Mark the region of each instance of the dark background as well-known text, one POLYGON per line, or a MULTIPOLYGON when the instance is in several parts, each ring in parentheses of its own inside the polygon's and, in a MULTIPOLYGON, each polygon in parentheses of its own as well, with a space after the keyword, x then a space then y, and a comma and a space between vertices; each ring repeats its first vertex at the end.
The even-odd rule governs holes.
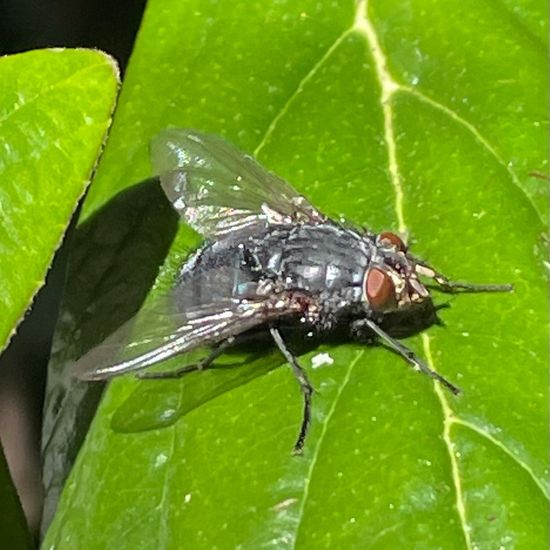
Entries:
POLYGON ((51 46, 80 47, 92 47, 104 50, 114 56, 119 62, 122 68, 126 66, 145 5, 145 0, 0 0, 0 51, 2 55, 51 46))
MULTIPOLYGON (((61 296, 67 257, 67 248, 64 244, 58 252, 45 285, 38 294, 30 311, 7 349, 0 358, 0 439, 30 527, 35 537, 38 532, 42 503, 40 436, 46 369, 59 300, 61 296)), ((12 54, 45 47, 86 47, 102 49, 117 59, 123 74, 131 53, 134 41, 147 0, 0 0, 0 55, 12 54)))

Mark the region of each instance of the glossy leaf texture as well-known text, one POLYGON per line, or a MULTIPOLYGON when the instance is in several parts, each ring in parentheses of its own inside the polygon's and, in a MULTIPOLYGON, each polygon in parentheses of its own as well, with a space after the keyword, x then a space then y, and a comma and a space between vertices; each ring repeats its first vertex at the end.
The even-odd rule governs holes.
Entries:
MULTIPOLYGON (((303 457, 290 456, 301 415, 300 393, 288 368, 276 368, 273 355, 260 362, 257 373, 230 369, 195 374, 176 382, 117 380, 109 385, 65 488, 45 543, 46 548, 92 547, 225 548, 545 548, 548 535, 548 476, 547 304, 544 233, 547 195, 545 182, 529 173, 546 171, 546 13, 535 3, 432 2, 425 0, 321 3, 304 1, 268 3, 150 0, 136 45, 110 140, 84 209, 84 225, 97 223, 116 192, 151 175, 147 155, 148 140, 165 126, 190 127, 222 134, 288 180, 329 216, 342 216, 378 231, 392 229, 408 236, 413 250, 455 279, 515 284, 514 294, 436 296, 451 307, 440 312, 445 324, 406 342, 464 390, 457 399, 406 367, 402 360, 382 348, 323 345, 334 364, 313 368, 316 349, 300 357, 315 386, 313 424, 303 457), (120 429, 125 417, 133 429, 120 429)), ((154 293, 168 283, 196 237, 183 228, 174 242, 154 293)), ((59 369, 86 347, 77 337, 79 323, 58 327, 59 354, 51 368, 59 369)), ((88 314, 88 335, 101 329, 88 314)), ((84 246, 81 253, 95 266, 94 254, 84 246)), ((84 272, 81 284, 95 288, 84 272)), ((98 304, 91 291, 86 306, 98 304)))
POLYGON ((2 314, 0 321, 0 350, 5 346, 35 294, 44 282, 46 272, 79 200, 88 184, 109 125, 118 83, 118 70, 113 59, 98 51, 58 49, 33 51, 0 59, 0 78, 2 85, 0 104, 0 205, 2 216, 0 231, 0 277, 2 284, 0 299, 2 314))
MULTIPOLYGON (((110 122, 118 85, 118 70, 114 60, 101 52, 85 50, 40 50, 0 58, 0 279, 2 283, 0 291, 0 351, 5 348, 37 291, 44 283, 47 271, 80 199, 88 184, 110 122)), ((12 484, 3 454, 0 448, 0 537, 7 548, 30 548, 32 543, 18 497, 12 484)))

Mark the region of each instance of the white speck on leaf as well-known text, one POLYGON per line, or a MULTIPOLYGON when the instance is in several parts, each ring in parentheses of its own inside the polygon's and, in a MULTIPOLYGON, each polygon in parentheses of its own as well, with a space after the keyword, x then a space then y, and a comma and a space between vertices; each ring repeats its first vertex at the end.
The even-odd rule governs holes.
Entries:
POLYGON ((154 467, 157 468, 161 466, 167 462, 168 458, 166 454, 165 453, 161 453, 157 455, 155 459, 154 467))
POLYGON ((162 420, 166 420, 172 418, 176 411, 173 409, 168 408, 163 411, 161 415, 160 415, 162 420))
POLYGON ((482 218, 486 215, 486 211, 482 210, 482 211, 473 213, 473 217, 478 220, 482 218))
POLYGON ((327 353, 320 353, 312 357, 311 361, 312 365, 312 368, 316 369, 326 365, 332 365, 334 362, 333 358, 327 353))

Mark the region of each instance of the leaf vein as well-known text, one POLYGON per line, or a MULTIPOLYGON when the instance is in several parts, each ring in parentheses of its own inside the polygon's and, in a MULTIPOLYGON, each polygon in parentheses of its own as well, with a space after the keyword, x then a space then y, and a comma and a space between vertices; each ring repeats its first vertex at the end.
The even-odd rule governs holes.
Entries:
POLYGON ((508 173, 514 185, 519 189, 529 202, 540 222, 544 223, 540 213, 534 203, 532 197, 529 196, 522 187, 519 178, 515 172, 504 160, 497 151, 475 126, 450 108, 436 100, 428 96, 416 89, 406 86, 400 86, 400 90, 410 94, 419 100, 444 113, 459 124, 468 130, 475 138, 495 159, 508 173))
MULTIPOLYGON (((466 515, 466 509, 461 480, 460 475, 460 471, 453 444, 450 431, 454 418, 454 414, 448 402, 443 390, 437 381, 434 381, 433 386, 441 405, 443 417, 443 438, 449 457, 451 466, 452 478, 455 489, 456 496, 455 505, 459 518, 465 541, 466 547, 469 550, 473 549, 466 515)), ((435 370, 430 347, 430 337, 426 334, 422 334, 422 341, 427 361, 431 368, 435 370)))
POLYGON ((274 117, 264 133, 258 145, 254 150, 253 154, 256 158, 259 153, 265 146, 276 129, 280 121, 286 114, 293 103, 303 90, 306 84, 314 77, 325 62, 352 31, 354 27, 349 27, 343 31, 327 49, 321 57, 313 66, 309 72, 301 79, 293 93, 288 98, 284 104, 274 117))
POLYGON ((15 105, 12 110, 4 114, 0 119, 0 123, 3 123, 14 115, 19 111, 30 105, 51 92, 65 85, 78 75, 81 75, 98 67, 104 67, 104 63, 95 63, 95 64, 84 67, 75 71, 66 77, 60 80, 54 84, 43 89, 38 93, 32 97, 23 101, 15 105))
POLYGON ((355 366, 364 354, 364 350, 360 350, 357 354, 354 360, 350 362, 343 380, 337 392, 330 408, 323 422, 320 435, 317 440, 305 480, 303 492, 296 521, 296 528, 292 548, 296 548, 296 543, 304 514, 306 502, 307 502, 312 475, 318 460, 319 454, 327 432, 328 426, 340 400, 343 391, 348 384, 355 366))
POLYGON ((516 455, 502 442, 497 439, 487 431, 471 422, 454 416, 450 422, 454 424, 460 425, 473 431, 493 444, 501 450, 515 462, 530 476, 537 487, 539 488, 546 499, 550 500, 550 495, 548 486, 541 482, 529 466, 516 455))
MULTIPOLYGON (((159 536, 158 538, 159 548, 168 548, 168 537, 170 532, 169 523, 169 502, 168 497, 172 483, 171 483, 175 467, 173 457, 176 449, 177 429, 177 424, 169 428, 172 432, 168 458, 166 462, 166 466, 160 499, 156 509, 160 511, 159 536)), ((181 395, 180 393, 178 406, 181 407, 181 395)))

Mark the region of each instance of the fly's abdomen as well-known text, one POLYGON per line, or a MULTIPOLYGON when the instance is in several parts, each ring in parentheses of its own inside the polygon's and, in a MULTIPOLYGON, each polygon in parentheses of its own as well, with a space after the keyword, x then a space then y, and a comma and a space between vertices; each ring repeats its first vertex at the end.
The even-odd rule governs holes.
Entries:
POLYGON ((183 266, 179 276, 175 290, 179 310, 184 312, 187 308, 203 304, 213 303, 233 297, 246 297, 254 293, 258 274, 252 270, 243 246, 236 244, 227 247, 219 243, 206 246, 197 251, 183 266))

